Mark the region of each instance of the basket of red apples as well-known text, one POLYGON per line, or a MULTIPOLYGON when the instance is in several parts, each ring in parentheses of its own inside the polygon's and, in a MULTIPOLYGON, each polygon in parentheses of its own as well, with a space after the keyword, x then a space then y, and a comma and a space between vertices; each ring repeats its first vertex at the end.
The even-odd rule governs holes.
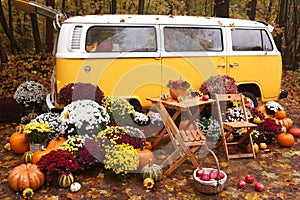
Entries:
POLYGON ((202 193, 209 194, 217 194, 221 192, 227 179, 227 176, 225 172, 221 170, 220 169, 218 158, 216 156, 213 151, 209 150, 210 152, 213 156, 215 160, 217 168, 205 168, 201 166, 194 170, 193 177, 194 175, 194 179, 197 183, 195 185, 196 189, 202 193))

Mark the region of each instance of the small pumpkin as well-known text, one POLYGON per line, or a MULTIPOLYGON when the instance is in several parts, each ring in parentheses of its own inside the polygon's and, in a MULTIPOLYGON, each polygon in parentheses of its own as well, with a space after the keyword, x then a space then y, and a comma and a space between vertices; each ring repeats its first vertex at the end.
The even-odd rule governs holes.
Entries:
POLYGON ((32 158, 32 163, 35 164, 40 160, 42 156, 47 154, 52 150, 48 149, 45 149, 42 145, 42 149, 38 150, 37 151, 33 153, 32 158))
MULTIPOLYGON (((253 143, 254 152, 257 153, 259 152, 259 148, 257 144, 255 143, 253 143)), ((252 153, 251 145, 249 143, 247 147, 248 152, 252 153)))
POLYGON ((154 187, 155 183, 153 179, 151 178, 145 178, 143 182, 144 187, 147 189, 152 189, 154 187))
POLYGON ((278 119, 282 119, 286 118, 286 111, 284 110, 277 110, 275 113, 275 118, 278 119))
POLYGON ((51 140, 50 141, 48 144, 47 149, 56 150, 68 139, 64 137, 57 137, 55 138, 54 138, 51 140))
POLYGON ((294 136, 292 134, 285 132, 281 133, 280 133, 277 138, 277 142, 280 146, 285 147, 290 147, 294 145, 294 136))
POLYGON ((32 161, 33 152, 32 151, 28 151, 24 153, 22 157, 23 161, 23 163, 28 164, 26 163, 31 163, 32 161))
POLYGON ((33 198, 34 193, 32 188, 25 188, 27 189, 23 190, 22 195, 24 199, 29 199, 33 198))
POLYGON ((59 186, 64 188, 69 187, 70 187, 73 182, 74 184, 74 175, 73 177, 72 173, 68 172, 68 173, 61 174, 58 178, 58 182, 59 186))
POLYGON ((291 127, 290 132, 293 136, 298 137, 300 136, 300 129, 296 127, 293 128, 292 129, 291 127))
POLYGON ((288 129, 290 129, 292 127, 293 123, 292 119, 290 118, 286 118, 282 119, 282 125, 286 127, 288 129))
POLYGON ((43 185, 45 181, 45 177, 43 173, 38 169, 37 165, 29 163, 27 164, 22 164, 13 168, 9 174, 8 178, 8 182, 11 188, 15 191, 22 191, 26 189, 27 188, 32 188, 34 191, 43 185))
POLYGON ((154 157, 153 152, 147 149, 146 150, 144 146, 141 146, 143 147, 137 149, 137 151, 139 158, 139 165, 138 170, 141 170, 144 166, 148 164, 150 159, 152 159, 152 161, 154 161, 154 157))
POLYGON ((18 126, 16 130, 10 137, 10 147, 13 152, 17 154, 22 154, 24 153, 30 149, 29 144, 26 139, 26 135, 27 134, 23 133, 23 128, 19 126, 18 126))
POLYGON ((153 146, 152 148, 152 143, 149 141, 145 141, 145 147, 143 148, 150 150, 152 150, 153 146))
POLYGON ((268 148, 267 144, 265 143, 260 143, 259 146, 259 148, 263 150, 268 148))
POLYGON ((151 158, 149 161, 149 164, 143 167, 141 171, 142 177, 143 179, 147 178, 151 178, 156 182, 160 181, 162 178, 163 171, 161 167, 159 165, 155 164, 154 165, 151 158))
POLYGON ((75 182, 71 184, 70 187, 70 191, 72 192, 76 192, 80 190, 81 188, 81 184, 77 182, 75 182))

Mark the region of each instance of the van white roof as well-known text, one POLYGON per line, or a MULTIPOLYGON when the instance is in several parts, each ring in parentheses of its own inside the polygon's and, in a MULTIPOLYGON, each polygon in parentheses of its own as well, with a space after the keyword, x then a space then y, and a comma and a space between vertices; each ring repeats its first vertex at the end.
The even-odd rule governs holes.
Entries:
POLYGON ((209 25, 222 26, 257 27, 266 27, 266 25, 262 23, 254 21, 248 20, 237 19, 227 18, 205 17, 195 16, 188 16, 156 15, 88 15, 84 16, 80 16, 72 17, 67 19, 62 23, 68 23, 85 24, 83 23, 92 24, 133 24, 141 24, 150 25, 163 24, 186 25, 209 25))

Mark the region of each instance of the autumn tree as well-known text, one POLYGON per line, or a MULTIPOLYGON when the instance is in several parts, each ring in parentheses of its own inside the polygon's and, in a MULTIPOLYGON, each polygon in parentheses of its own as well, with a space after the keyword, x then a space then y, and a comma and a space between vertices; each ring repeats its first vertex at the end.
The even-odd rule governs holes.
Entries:
POLYGON ((214 0, 215 6, 214 4, 214 8, 215 12, 214 13, 216 17, 220 17, 229 18, 229 2, 231 1, 227 0, 214 0))

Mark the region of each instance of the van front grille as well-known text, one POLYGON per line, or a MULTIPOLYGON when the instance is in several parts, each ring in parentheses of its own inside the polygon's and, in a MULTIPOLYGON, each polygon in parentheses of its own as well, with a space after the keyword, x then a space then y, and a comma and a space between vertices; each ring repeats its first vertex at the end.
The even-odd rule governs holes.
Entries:
POLYGON ((82 28, 84 27, 80 26, 75 26, 74 30, 73 31, 71 45, 71 49, 80 49, 80 43, 82 28))

